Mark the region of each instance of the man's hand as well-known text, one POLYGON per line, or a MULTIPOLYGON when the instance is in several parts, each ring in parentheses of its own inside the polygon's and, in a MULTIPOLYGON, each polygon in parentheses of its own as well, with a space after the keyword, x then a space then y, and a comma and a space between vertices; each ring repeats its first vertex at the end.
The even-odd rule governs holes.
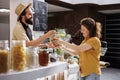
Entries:
POLYGON ((51 36, 57 33, 56 32, 55 30, 51 30, 46 33, 48 36, 51 36))

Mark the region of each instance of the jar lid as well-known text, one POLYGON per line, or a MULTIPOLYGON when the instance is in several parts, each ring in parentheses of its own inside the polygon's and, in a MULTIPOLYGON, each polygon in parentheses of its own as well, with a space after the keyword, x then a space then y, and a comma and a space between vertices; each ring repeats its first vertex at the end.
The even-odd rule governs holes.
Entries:
POLYGON ((28 49, 32 50, 36 50, 37 52, 38 48, 38 47, 33 46, 29 46, 28 49))
POLYGON ((12 40, 12 46, 18 46, 16 47, 21 46, 26 47, 26 41, 24 40, 12 40))

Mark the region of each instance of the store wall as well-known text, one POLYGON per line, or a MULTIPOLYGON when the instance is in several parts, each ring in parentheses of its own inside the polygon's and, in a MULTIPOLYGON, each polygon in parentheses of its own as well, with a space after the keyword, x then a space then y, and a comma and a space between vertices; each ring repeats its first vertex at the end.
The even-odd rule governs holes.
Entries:
MULTIPOLYGON (((49 14, 53 14, 53 16, 48 18, 48 24, 49 28, 48 26, 49 29, 60 28, 66 28, 68 33, 72 35, 73 37, 77 31, 80 30, 80 20, 85 17, 91 17, 95 19, 97 21, 102 22, 100 23, 104 24, 103 20, 104 22, 104 15, 101 14, 96 11, 97 10, 91 7, 86 5, 81 5, 83 6, 80 6, 77 10, 64 12, 59 12, 51 13, 49 14)), ((79 36, 75 39, 77 40, 74 40, 74 43, 79 44, 80 44, 82 40, 83 39, 79 37, 82 35, 77 35, 79 36)))
MULTIPOLYGON (((83 18, 88 16, 88 10, 83 10, 85 9, 83 8, 78 9, 80 10, 72 11, 62 12, 54 13, 56 14, 52 17, 49 17, 48 20, 48 24, 49 28, 48 26, 49 29, 61 28, 65 28, 67 33, 72 35, 73 36, 74 36, 76 32, 80 30, 80 20, 83 18)), ((83 38, 77 37, 74 41, 74 43, 79 45, 81 43, 82 39, 83 38)), ((79 36, 81 35, 76 35, 79 36)), ((87 7, 85 8, 87 9, 87 7)))
POLYGON ((9 13, 1 13, 0 16, 0 40, 9 40, 9 32, 10 34, 9 28, 10 30, 9 23, 9 13))
POLYGON ((0 23, 9 24, 9 13, 1 13, 0 18, 0 23))
POLYGON ((105 36, 106 32, 105 31, 105 17, 106 15, 98 12, 96 11, 97 9, 90 7, 89 10, 89 14, 88 12, 89 16, 90 16, 95 19, 96 22, 100 22, 102 26, 102 33, 101 31, 102 36, 101 40, 105 40, 105 36))
POLYGON ((0 40, 9 40, 9 24, 4 23, 0 23, 0 40))

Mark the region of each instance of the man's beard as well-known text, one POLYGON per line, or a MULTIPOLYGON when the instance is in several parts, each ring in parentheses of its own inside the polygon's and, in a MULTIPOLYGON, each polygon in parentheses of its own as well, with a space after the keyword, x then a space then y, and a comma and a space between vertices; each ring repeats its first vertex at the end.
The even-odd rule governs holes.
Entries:
POLYGON ((33 25, 33 21, 32 18, 27 18, 25 19, 26 23, 27 23, 31 25, 33 25))

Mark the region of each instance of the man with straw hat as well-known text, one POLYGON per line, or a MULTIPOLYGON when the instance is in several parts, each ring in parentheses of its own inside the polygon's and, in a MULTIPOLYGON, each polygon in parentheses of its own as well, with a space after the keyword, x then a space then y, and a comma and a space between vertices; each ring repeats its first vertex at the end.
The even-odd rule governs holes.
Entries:
POLYGON ((55 34, 55 31, 53 30, 48 31, 48 32, 39 38, 35 40, 33 38, 33 32, 31 27, 29 26, 32 25, 33 25, 33 13, 30 7, 32 4, 30 3, 26 6, 25 6, 21 3, 16 7, 15 12, 18 17, 17 18, 17 22, 14 28, 13 33, 12 39, 15 40, 26 40, 26 44, 27 48, 29 46, 46 46, 44 43, 44 45, 39 43, 41 43, 41 42, 45 40, 45 39, 50 37, 51 36, 55 34))

